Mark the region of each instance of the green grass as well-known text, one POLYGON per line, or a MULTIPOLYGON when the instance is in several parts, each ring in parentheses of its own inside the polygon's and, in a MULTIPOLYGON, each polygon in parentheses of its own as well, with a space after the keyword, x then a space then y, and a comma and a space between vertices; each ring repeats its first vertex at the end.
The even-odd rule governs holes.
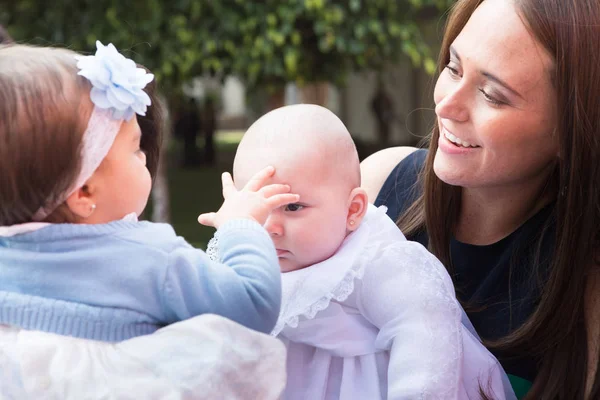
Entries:
POLYGON ((179 166, 179 154, 181 154, 181 143, 174 139, 167 155, 169 162, 168 175, 171 211, 171 222, 177 234, 182 236, 195 247, 205 249, 206 245, 214 232, 214 228, 202 226, 197 221, 197 216, 204 212, 217 211, 222 202, 220 174, 225 171, 231 172, 234 154, 243 132, 237 131, 219 131, 215 137, 215 142, 217 150, 217 164, 213 167, 200 167, 196 169, 184 169, 179 166))

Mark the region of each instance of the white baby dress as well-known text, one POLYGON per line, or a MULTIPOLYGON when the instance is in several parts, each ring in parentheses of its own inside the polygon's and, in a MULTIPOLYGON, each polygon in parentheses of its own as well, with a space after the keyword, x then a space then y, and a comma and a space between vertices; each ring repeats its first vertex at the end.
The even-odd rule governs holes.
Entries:
POLYGON ((288 349, 287 368, 287 384, 283 398, 292 400, 351 399, 478 399, 480 387, 492 399, 516 399, 505 373, 496 359, 480 342, 456 299, 453 284, 443 265, 421 245, 407 240, 382 208, 378 209, 370 205, 367 214, 358 230, 347 237, 339 250, 333 257, 318 264, 282 275, 283 297, 280 318, 272 334, 282 339, 288 349))

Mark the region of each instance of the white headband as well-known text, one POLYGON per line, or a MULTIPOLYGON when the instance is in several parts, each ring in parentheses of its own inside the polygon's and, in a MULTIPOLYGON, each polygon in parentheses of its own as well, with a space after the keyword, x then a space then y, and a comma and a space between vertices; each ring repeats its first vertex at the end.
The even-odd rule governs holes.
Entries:
POLYGON ((55 203, 46 205, 38 210, 33 217, 33 221, 42 221, 72 194, 83 186, 99 166, 108 153, 120 129, 123 120, 130 120, 135 113, 144 116, 147 108, 151 103, 150 98, 143 90, 146 85, 153 80, 154 75, 147 73, 143 68, 137 68, 136 64, 119 53, 113 45, 104 46, 98 40, 96 44, 97 50, 94 56, 76 56, 77 66, 80 70, 78 74, 88 79, 93 86, 90 95, 91 100, 95 105, 82 138, 81 157, 82 161, 80 173, 73 184, 55 203))

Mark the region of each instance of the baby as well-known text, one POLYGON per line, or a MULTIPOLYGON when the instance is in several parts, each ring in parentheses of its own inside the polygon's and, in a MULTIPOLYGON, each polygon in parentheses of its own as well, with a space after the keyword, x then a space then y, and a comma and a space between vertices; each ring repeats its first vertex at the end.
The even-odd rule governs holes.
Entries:
POLYGON ((153 332, 163 326, 201 314, 211 313, 223 316, 250 328, 267 333, 272 330, 278 316, 281 297, 280 274, 276 252, 268 234, 262 226, 271 210, 298 201, 298 196, 290 193, 287 184, 264 184, 274 173, 274 168, 267 166, 251 176, 241 190, 236 190, 228 173, 223 176, 224 203, 219 212, 200 216, 201 222, 217 227, 221 240, 222 263, 212 262, 204 252, 189 245, 169 225, 136 221, 146 206, 151 187, 151 176, 146 164, 146 154, 141 147, 142 133, 136 115, 144 116, 152 101, 144 89, 154 77, 122 55, 111 45, 104 46, 98 41, 96 55, 83 57, 69 50, 16 45, 0 47, 0 266, 0 324, 104 341, 119 341, 153 332))
MULTIPOLYGON (((234 182, 240 188, 247 184, 255 173, 270 164, 277 170, 267 183, 290 185, 292 192, 300 194, 300 200, 273 210, 264 225, 275 245, 282 274, 283 296, 281 314, 272 334, 281 338, 288 348, 286 399, 454 399, 479 398, 480 389, 493 399, 513 398, 513 394, 500 365, 467 327, 469 323, 456 298, 452 282, 443 265, 420 244, 408 241, 382 209, 369 205, 366 193, 361 187, 358 155, 347 129, 333 113, 317 105, 297 105, 280 108, 265 115, 249 128, 238 148, 234 163, 234 182)), ((223 257, 220 233, 211 245, 214 254, 223 257)))

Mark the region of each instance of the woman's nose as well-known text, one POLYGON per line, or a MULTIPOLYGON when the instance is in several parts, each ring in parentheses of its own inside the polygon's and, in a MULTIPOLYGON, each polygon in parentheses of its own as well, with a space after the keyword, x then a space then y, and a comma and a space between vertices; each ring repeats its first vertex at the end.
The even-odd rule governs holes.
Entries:
POLYGON ((466 94, 466 89, 462 83, 445 84, 440 88, 436 87, 436 102, 435 113, 440 118, 463 122, 467 121, 469 117, 469 109, 468 100, 466 94))

